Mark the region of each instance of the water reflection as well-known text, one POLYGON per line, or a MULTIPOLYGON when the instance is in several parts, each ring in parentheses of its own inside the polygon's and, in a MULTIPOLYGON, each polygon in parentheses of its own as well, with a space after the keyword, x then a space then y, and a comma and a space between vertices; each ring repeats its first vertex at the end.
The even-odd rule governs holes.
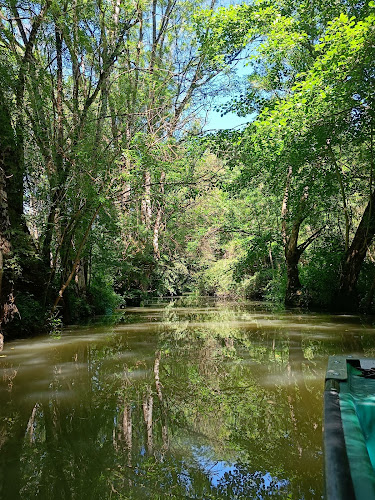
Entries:
POLYGON ((60 338, 45 337, 6 344, 0 361, 0 498, 76 499, 191 498, 273 498, 314 499, 322 496, 321 422, 323 381, 328 355, 344 353, 374 355, 374 328, 369 324, 362 324, 357 317, 331 316, 266 310, 260 304, 207 304, 205 308, 176 302, 125 311, 121 324, 67 329, 60 338))

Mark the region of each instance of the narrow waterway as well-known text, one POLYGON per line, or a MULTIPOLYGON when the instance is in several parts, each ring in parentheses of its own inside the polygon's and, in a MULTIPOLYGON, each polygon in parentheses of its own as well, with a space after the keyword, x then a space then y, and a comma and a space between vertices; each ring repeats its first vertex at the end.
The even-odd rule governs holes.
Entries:
POLYGON ((61 335, 8 342, 0 354, 0 499, 164 499, 168 498, 215 499, 261 499, 265 498, 320 499, 323 493, 322 418, 322 399, 328 355, 347 354, 375 357, 375 327, 355 317, 281 311, 276 312, 264 305, 209 302, 199 304, 181 300, 124 310, 115 324, 66 328, 61 335))

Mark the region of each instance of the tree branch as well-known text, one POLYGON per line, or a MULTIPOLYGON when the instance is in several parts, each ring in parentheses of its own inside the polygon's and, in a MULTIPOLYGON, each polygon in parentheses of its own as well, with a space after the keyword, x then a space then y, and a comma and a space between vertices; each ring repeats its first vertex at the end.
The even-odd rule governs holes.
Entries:
POLYGON ((312 235, 303 243, 297 247, 299 254, 302 254, 308 247, 321 233, 326 227, 326 225, 324 225, 312 235))

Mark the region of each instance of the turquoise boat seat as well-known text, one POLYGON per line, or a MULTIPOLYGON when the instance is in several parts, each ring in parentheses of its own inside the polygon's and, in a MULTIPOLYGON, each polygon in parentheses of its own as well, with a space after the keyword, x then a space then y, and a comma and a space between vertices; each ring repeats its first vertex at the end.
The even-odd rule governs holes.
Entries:
POLYGON ((375 379, 365 379, 362 372, 348 363, 347 368, 348 372, 348 376, 347 380, 340 383, 340 389, 339 396, 342 422, 345 442, 353 485, 356 499, 371 500, 375 500, 375 379))

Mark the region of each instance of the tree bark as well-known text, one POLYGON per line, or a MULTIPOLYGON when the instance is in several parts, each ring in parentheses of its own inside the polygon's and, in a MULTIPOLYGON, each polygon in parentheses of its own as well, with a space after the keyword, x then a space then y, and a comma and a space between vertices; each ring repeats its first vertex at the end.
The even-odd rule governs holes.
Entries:
POLYGON ((287 276, 287 285, 285 295, 285 304, 288 306, 301 306, 304 300, 303 291, 299 276, 298 264, 301 256, 308 247, 323 231, 325 226, 323 226, 315 232, 302 243, 298 246, 298 241, 301 225, 306 217, 307 204, 309 193, 308 185, 305 187, 299 200, 295 215, 291 215, 289 209, 290 188, 292 179, 292 167, 289 166, 287 174, 286 184, 282 206, 281 216, 282 224, 282 234, 287 276))
POLYGON ((297 306, 301 305, 302 293, 302 286, 299 277, 299 272, 298 265, 301 254, 302 253, 297 245, 300 226, 300 222, 296 222, 293 226, 291 233, 288 239, 288 243, 285 248, 285 256, 287 275, 287 285, 285 297, 285 304, 289 306, 297 306))
POLYGON ((8 233, 10 228, 10 224, 8 212, 8 205, 4 172, 0 165, 0 303, 1 305, 2 289, 2 284, 4 264, 4 257, 9 254, 10 250, 10 245, 8 233))
POLYGON ((158 261, 160 258, 159 239, 159 235, 162 224, 163 215, 163 211, 164 199, 163 201, 164 193, 164 185, 166 174, 162 171, 160 179, 160 190, 161 198, 158 209, 156 217, 154 224, 153 235, 153 240, 154 258, 158 261))
POLYGON ((361 220, 351 244, 345 255, 343 262, 338 295, 334 300, 333 307, 340 310, 355 310, 358 306, 357 284, 360 272, 368 249, 375 235, 375 211, 374 207, 375 201, 375 190, 371 195, 361 220))
POLYGON ((77 251, 76 257, 74 262, 70 273, 65 282, 62 286, 52 308, 52 313, 55 311, 62 297, 65 290, 69 285, 76 272, 78 266, 81 258, 81 254, 86 242, 95 219, 102 205, 99 204, 92 217, 85 232, 79 247, 77 251))
POLYGON ((5 193, 6 187, 7 209, 7 219, 8 217, 12 228, 21 227, 22 223, 23 207, 23 167, 20 155, 20 148, 23 146, 17 143, 17 137, 12 125, 11 113, 5 103, 5 98, 0 89, 0 98, 1 102, 0 109, 0 149, 1 153, 0 162, 0 167, 2 170, 2 193, 5 193), (5 187, 5 179, 7 180, 5 187))
POLYGON ((150 229, 151 225, 152 210, 151 205, 151 174, 149 170, 144 171, 144 192, 142 201, 141 212, 142 223, 146 226, 147 229, 150 229))
MULTIPOLYGON (((4 307, 9 295, 10 291, 7 286, 3 287, 4 265, 4 261, 6 257, 10 253, 11 247, 9 239, 9 234, 10 224, 8 212, 8 205, 4 172, 0 166, 0 351, 2 350, 3 342, 3 336, 1 332, 2 321, 6 320, 4 307)), ((1 166, 1 158, 0 160, 0 164, 1 166)))
POLYGON ((289 204, 290 188, 292 177, 292 167, 289 165, 286 180, 286 184, 282 206, 281 216, 282 222, 282 233, 287 276, 287 286, 285 294, 285 304, 289 306, 294 306, 299 305, 302 294, 301 285, 299 277, 298 263, 301 255, 298 249, 298 240, 300 225, 302 221, 301 219, 295 221, 289 235, 288 232, 289 204))
POLYGON ((342 171, 338 164, 333 150, 331 146, 330 141, 327 141, 327 147, 329 154, 330 158, 335 169, 335 172, 339 183, 341 196, 342 200, 345 220, 345 251, 347 251, 349 246, 350 220, 349 211, 347 201, 343 179, 342 171))

